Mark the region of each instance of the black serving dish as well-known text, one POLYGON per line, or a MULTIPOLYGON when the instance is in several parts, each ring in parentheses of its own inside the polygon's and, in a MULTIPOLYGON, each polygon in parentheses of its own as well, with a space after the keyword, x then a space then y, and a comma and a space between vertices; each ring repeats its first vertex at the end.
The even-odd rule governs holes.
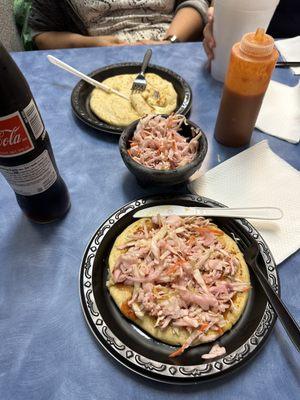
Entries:
POLYGON ((135 175, 137 179, 142 185, 153 184, 161 186, 171 186, 185 182, 199 169, 206 155, 208 146, 206 137, 203 131, 196 124, 189 120, 185 120, 187 124, 183 123, 179 132, 183 137, 192 138, 201 130, 202 134, 198 139, 199 147, 195 159, 186 165, 173 170, 156 170, 142 165, 133 160, 128 153, 129 145, 129 141, 131 140, 139 121, 138 119, 128 126, 123 132, 119 141, 119 148, 123 160, 128 169, 135 175), (195 133, 193 135, 193 129, 195 133))
MULTIPOLYGON (((92 111, 90 107, 90 97, 91 93, 94 88, 93 86, 81 80, 75 87, 72 92, 71 99, 71 104, 74 114, 83 122, 99 131, 106 133, 121 134, 124 128, 110 125, 98 118, 92 111)), ((186 81, 180 76, 174 72, 166 68, 159 66, 150 64, 147 68, 147 72, 155 73, 173 84, 178 96, 177 105, 175 112, 180 114, 187 115, 190 110, 192 102, 192 92, 190 87, 186 81)), ((140 73, 141 63, 121 63, 107 66, 94 71, 88 75, 100 82, 115 75, 140 73)))
MULTIPOLYGON (((135 373, 151 379, 174 384, 195 384, 223 377, 227 377, 229 373, 236 371, 243 366, 259 352, 273 329, 276 319, 276 315, 269 303, 258 281, 250 268, 251 289, 246 307, 241 317, 231 330, 227 332, 216 341, 226 348, 226 354, 211 360, 202 360, 201 355, 209 351, 213 343, 202 344, 189 349, 182 355, 176 358, 170 358, 169 354, 177 348, 158 341, 123 316, 114 302, 106 286, 108 270, 108 258, 115 239, 134 221, 133 214, 139 210, 148 207, 169 204, 191 207, 224 207, 221 203, 204 197, 193 195, 176 196, 172 195, 159 195, 138 199, 124 205, 107 218, 99 227, 90 240, 84 254, 81 266, 79 280, 81 305, 85 318, 90 329, 99 344, 117 361, 135 373)), ((258 243, 260 251, 258 258, 258 265, 275 291, 279 294, 279 281, 275 263, 267 245, 256 229, 246 219, 216 218, 211 219, 238 243, 243 240, 235 229, 242 229, 245 235, 254 239, 258 243)))

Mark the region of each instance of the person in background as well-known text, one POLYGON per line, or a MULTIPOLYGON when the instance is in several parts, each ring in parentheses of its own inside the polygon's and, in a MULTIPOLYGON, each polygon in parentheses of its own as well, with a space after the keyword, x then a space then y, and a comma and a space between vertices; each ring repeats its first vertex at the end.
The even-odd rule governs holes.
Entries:
MULTIPOLYGON (((300 35, 300 0, 280 0, 279 4, 277 7, 269 25, 267 32, 270 35, 275 38, 287 38, 294 37, 300 35)), ((203 33, 204 37, 203 42, 203 46, 207 55, 209 64, 214 56, 213 50, 216 45, 213 35, 213 14, 214 12, 213 1, 210 1, 211 5, 208 9, 206 18, 207 20, 203 33)))
POLYGON ((20 39, 21 39, 23 46, 25 50, 34 50, 34 45, 31 34, 31 30, 28 24, 28 19, 30 12, 31 0, 13 0, 12 5, 13 3, 13 12, 20 39))
POLYGON ((115 0, 97 1, 89 0, 85 1, 77 0, 33 0, 29 20, 36 46, 41 49, 104 46, 110 46, 132 44, 156 44, 180 41, 189 41, 200 40, 205 23, 208 5, 208 0, 183 0, 179 1, 171 0, 115 0))

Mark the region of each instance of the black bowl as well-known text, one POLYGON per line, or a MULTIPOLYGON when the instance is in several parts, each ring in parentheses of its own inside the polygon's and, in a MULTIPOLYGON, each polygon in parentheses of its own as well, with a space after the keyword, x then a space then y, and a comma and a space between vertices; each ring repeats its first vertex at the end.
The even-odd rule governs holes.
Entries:
MULTIPOLYGON (((94 87, 82 80, 77 83, 72 92, 71 101, 72 109, 75 115, 83 122, 101 132, 116 134, 121 134, 124 128, 108 124, 97 117, 92 111, 90 107, 90 99, 91 93, 94 87)), ((190 87, 186 81, 180 76, 174 72, 166 68, 159 66, 150 64, 147 68, 147 72, 155 73, 173 84, 174 88, 177 93, 177 105, 175 112, 179 114, 187 115, 190 110, 192 102, 192 92, 190 87)), ((112 76, 124 74, 132 74, 140 72, 141 63, 121 63, 119 64, 115 64, 104 67, 90 73, 89 76, 100 82, 112 76)))
POLYGON ((185 120, 187 124, 182 124, 181 129, 179 132, 182 136, 190 138, 194 137, 192 130, 193 127, 196 131, 201 131, 202 135, 198 138, 199 145, 196 157, 189 163, 183 166, 173 170, 158 170, 141 165, 132 159, 128 153, 129 146, 129 142, 132 138, 139 121, 139 119, 130 124, 122 133, 119 142, 119 148, 123 160, 128 169, 135 175, 137 179, 142 185, 149 184, 168 186, 179 184, 184 182, 200 168, 207 152, 207 139, 204 133, 196 124, 189 120, 185 120))

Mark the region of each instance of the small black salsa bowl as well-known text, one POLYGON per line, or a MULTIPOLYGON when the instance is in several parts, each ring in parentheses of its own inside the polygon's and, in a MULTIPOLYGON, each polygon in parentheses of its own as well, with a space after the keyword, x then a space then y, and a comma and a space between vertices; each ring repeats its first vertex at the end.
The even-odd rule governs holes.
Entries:
POLYGON ((183 166, 173 170, 158 170, 144 166, 134 161, 128 153, 128 149, 130 148, 129 142, 132 138, 137 126, 139 120, 136 120, 123 130, 119 142, 119 149, 123 160, 128 169, 135 175, 137 179, 142 185, 151 184, 167 186, 171 186, 185 182, 200 168, 207 152, 207 139, 203 131, 196 124, 189 120, 185 120, 187 124, 183 123, 179 132, 183 137, 191 138, 195 136, 192 129, 196 130, 196 135, 200 130, 202 134, 198 139, 199 145, 198 150, 195 158, 189 163, 183 166))

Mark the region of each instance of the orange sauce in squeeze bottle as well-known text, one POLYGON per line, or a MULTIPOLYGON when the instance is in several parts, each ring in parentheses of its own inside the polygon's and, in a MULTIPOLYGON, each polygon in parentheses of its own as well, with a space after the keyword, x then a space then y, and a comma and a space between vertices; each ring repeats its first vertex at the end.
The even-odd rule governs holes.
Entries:
POLYGON ((229 146, 236 147, 243 146, 249 143, 262 102, 265 93, 278 57, 278 53, 274 46, 274 42, 273 38, 265 33, 264 29, 258 28, 256 32, 248 33, 243 36, 241 41, 233 45, 231 52, 230 60, 226 76, 221 102, 214 133, 216 140, 222 144, 229 146))

